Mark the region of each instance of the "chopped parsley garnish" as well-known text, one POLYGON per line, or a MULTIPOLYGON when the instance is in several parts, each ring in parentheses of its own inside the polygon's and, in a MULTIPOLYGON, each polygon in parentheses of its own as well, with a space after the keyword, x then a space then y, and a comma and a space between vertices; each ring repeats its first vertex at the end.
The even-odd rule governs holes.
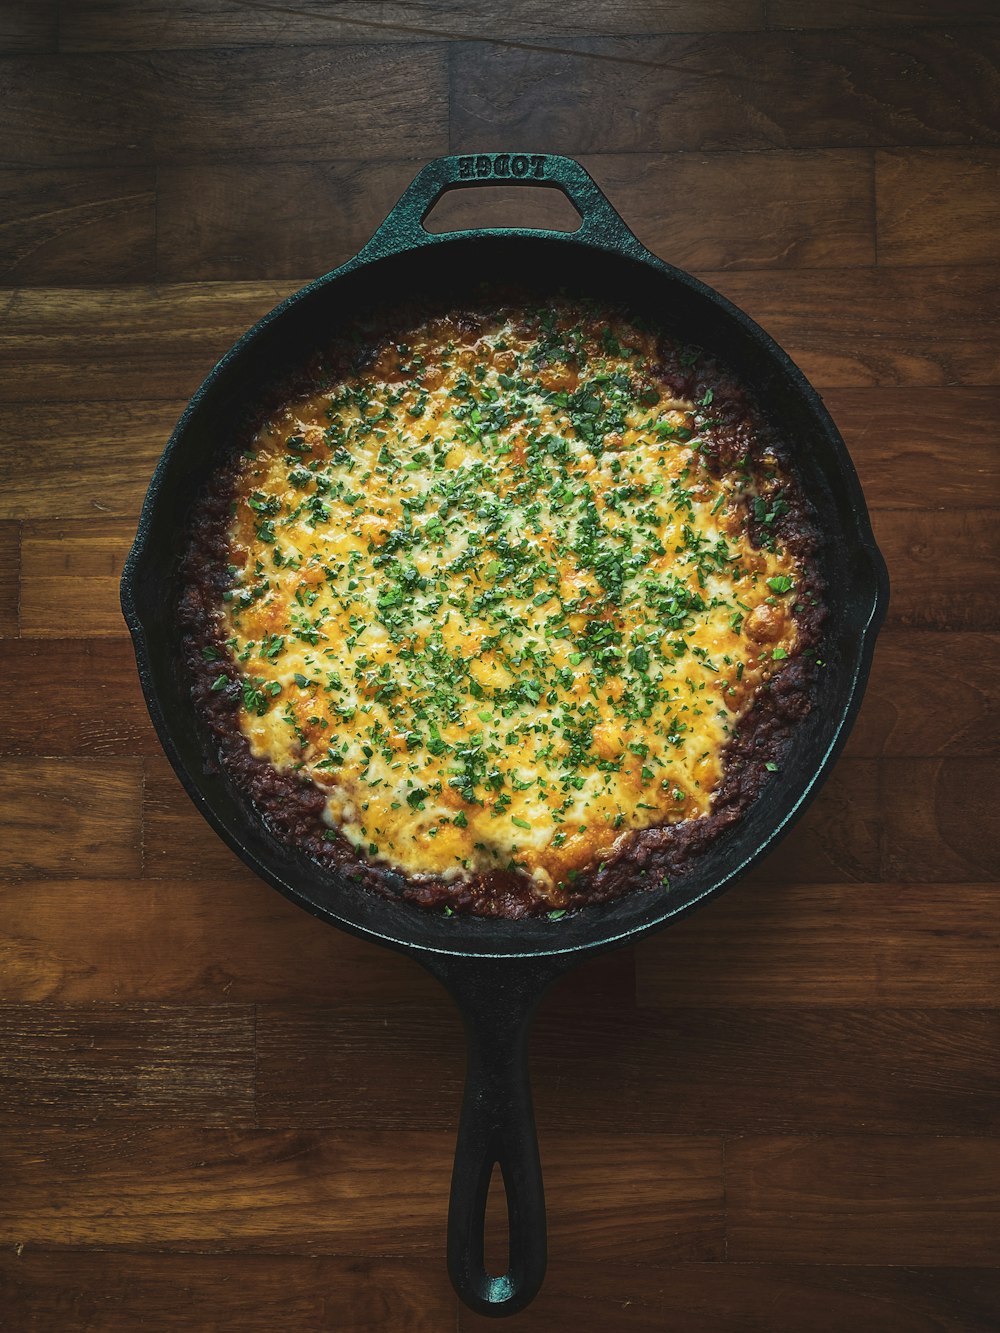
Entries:
POLYGON ((332 373, 321 393, 277 413, 245 456, 223 605, 228 661, 242 696, 242 725, 279 766, 314 780, 328 793, 330 815, 361 853, 400 864, 409 855, 443 873, 551 871, 551 883, 564 883, 632 828, 705 815, 721 771, 720 755, 756 688, 792 650, 794 601, 777 602, 800 583, 795 559, 776 545, 788 507, 784 478, 771 457, 722 466, 720 438, 734 410, 702 349, 670 343, 638 323, 558 301, 517 318, 437 319, 358 358, 355 371, 332 373), (766 602, 768 615, 788 614, 789 633, 758 647, 752 613, 766 602))

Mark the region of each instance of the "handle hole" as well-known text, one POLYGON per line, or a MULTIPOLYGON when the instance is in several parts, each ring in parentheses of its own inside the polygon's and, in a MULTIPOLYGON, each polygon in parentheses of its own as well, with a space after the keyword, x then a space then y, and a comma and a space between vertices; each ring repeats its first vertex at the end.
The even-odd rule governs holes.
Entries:
POLYGON ((510 1231, 506 1188, 500 1163, 496 1161, 493 1166, 487 1198, 484 1221, 484 1269, 492 1278, 507 1274, 510 1265, 509 1236, 510 1231))
POLYGON ((458 230, 481 228, 512 227, 547 229, 571 233, 580 229, 582 217, 563 191, 554 188, 523 186, 491 186, 487 189, 465 188, 461 184, 448 190, 437 202, 424 220, 424 229, 433 234, 440 234, 458 230))

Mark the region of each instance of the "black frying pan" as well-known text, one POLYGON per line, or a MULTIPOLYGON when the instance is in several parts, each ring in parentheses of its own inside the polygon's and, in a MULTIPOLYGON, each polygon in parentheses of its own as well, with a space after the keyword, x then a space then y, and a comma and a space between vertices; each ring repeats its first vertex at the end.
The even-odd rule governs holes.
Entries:
POLYGON ((465 1018, 469 1046, 467 1080, 453 1174, 448 1229, 448 1267, 462 1300, 482 1314, 509 1314, 525 1306, 540 1288, 547 1262, 544 1202, 525 1049, 530 1019, 548 983, 582 959, 655 930, 725 890, 774 846, 814 796, 842 747, 859 706, 888 596, 887 576, 850 457, 821 400, 786 354, 746 315, 702 283, 657 259, 641 245, 579 163, 551 155, 486 154, 437 159, 422 170, 361 254, 287 299, 239 340, 200 386, 174 432, 152 478, 122 582, 122 602, 149 711, 169 759, 201 813, 247 864, 292 901, 341 928, 413 955, 447 986, 465 1018), (230 444, 234 419, 245 417, 264 392, 363 312, 442 295, 460 301, 485 279, 518 285, 537 298, 560 289, 625 303, 718 356, 755 391, 768 417, 790 443, 795 467, 826 534, 820 565, 828 587, 828 639, 815 708, 796 733, 791 753, 769 788, 685 878, 556 920, 533 919, 516 922, 434 914, 376 896, 279 843, 215 766, 178 663, 178 557, 191 504, 230 444), (582 216, 575 233, 490 228, 432 236, 421 224, 435 202, 452 187, 519 183, 561 188, 582 216), (493 1165, 501 1167, 507 1197, 510 1238, 509 1271, 495 1278, 484 1271, 482 1226, 493 1165))

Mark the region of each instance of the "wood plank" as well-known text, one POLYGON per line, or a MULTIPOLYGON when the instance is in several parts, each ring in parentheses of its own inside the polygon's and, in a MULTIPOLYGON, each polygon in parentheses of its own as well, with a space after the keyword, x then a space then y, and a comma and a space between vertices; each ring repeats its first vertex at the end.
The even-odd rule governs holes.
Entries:
MULTIPOLYGON (((863 150, 808 150, 759 153, 650 153, 586 155, 581 159, 612 199, 643 243, 663 258, 683 268, 723 270, 868 266, 874 259, 870 153, 863 150)), ((458 197, 473 200, 478 192, 468 191, 458 197)))
POLYGON ((822 789, 801 819, 773 850, 746 877, 750 883, 790 882, 795 883, 868 882, 879 878, 882 819, 879 804, 879 775, 877 763, 870 760, 845 757, 838 761, 822 789))
POLYGON ((123 1006, 71 1009, 32 1005, 4 1005, 0 1007, 0 1039, 4 1052, 4 1078, 0 1086, 0 1123, 17 1126, 27 1116, 34 1125, 190 1123, 248 1127, 254 1125, 254 1013, 249 1006, 216 1005, 205 1007, 123 1006))
MULTIPOLYGON (((674 1264, 667 1270, 608 1265, 588 1269, 564 1255, 551 1255, 545 1284, 538 1298, 518 1318, 518 1333, 546 1333, 553 1329, 572 1329, 576 1333, 659 1333, 672 1327, 687 1333, 813 1333, 917 1333, 993 1333, 1000 1296, 1000 1274, 991 1269, 913 1269, 780 1264, 674 1264)), ((463 1333, 481 1333, 494 1324, 462 1307, 457 1328, 463 1333)))
POLYGON ((0 754, 95 757, 160 753, 160 745, 146 711, 130 642, 123 639, 20 639, 4 645, 3 668, 6 687, 18 704, 7 711, 0 740, 0 754))
POLYGON ((881 762, 842 757, 804 817, 772 852, 746 876, 749 882, 843 883, 882 880, 888 882, 988 882, 1000 872, 1000 813, 994 798, 997 780, 996 756, 927 758, 885 758, 881 762))
POLYGON ((871 1137, 853 1135, 834 1139, 750 1138, 726 1143, 728 1255, 735 1261, 844 1263, 996 1265, 1000 1216, 1000 1142, 985 1138, 871 1137))
POLYGON ((144 872, 147 877, 173 879, 234 878, 244 874, 244 865, 202 817, 187 794, 166 758, 162 754, 144 759, 143 807, 142 811, 144 872))
MULTIPOLYGON (((645 244, 682 266, 721 268, 852 266, 874 263, 870 154, 866 151, 762 153, 749 158, 741 154, 589 156, 583 162, 626 213, 645 244), (741 207, 748 191, 754 195, 754 209, 741 207)), ((353 255, 368 239, 422 164, 415 159, 402 162, 178 165, 161 169, 158 176, 158 273, 168 281, 281 277, 324 272, 353 255)), ((558 191, 506 189, 452 191, 432 212, 427 224, 432 231, 447 231, 466 227, 516 225, 575 230, 578 220, 574 209, 558 191)))
MULTIPOLYGON (((1000 1013, 952 1009, 724 1008, 617 1011, 583 1000, 572 1008, 546 1003, 536 1020, 531 1042, 534 1098, 541 1131, 633 1133, 850 1133, 863 1121, 867 1133, 990 1133, 1000 1111, 1000 1078, 990 1066, 1000 1038, 1000 1013)), ((256 1100, 260 1125, 267 1128, 404 1129, 420 1120, 444 1123, 460 1103, 463 1074, 460 1025, 444 1001, 433 1006, 343 1005, 331 1010, 264 1006, 258 1011, 256 1100)))
MULTIPOLYGON (((13 1129, 0 1144, 6 1184, 0 1204, 0 1236, 5 1244, 170 1250, 205 1249, 310 1254, 422 1256, 443 1264, 444 1230, 455 1129, 393 1132, 321 1133, 178 1128, 153 1131, 122 1126, 120 1130, 80 1129, 70 1137, 55 1129, 13 1129)), ((716 1139, 660 1135, 563 1137, 557 1133, 542 1141, 551 1249, 572 1252, 583 1262, 722 1258, 722 1147, 716 1139)))
POLYGON ((808 811, 776 848, 747 875, 748 882, 842 883, 881 880, 889 882, 986 882, 1000 872, 1000 843, 995 793, 997 757, 981 757, 865 760, 845 757, 840 760, 808 811))
MULTIPOLYGON (((461 1102, 465 1068, 462 1021, 443 991, 420 1005, 397 1006, 373 1001, 363 1006, 344 1004, 332 1009, 265 1006, 258 1009, 256 1102, 259 1126, 272 1129, 319 1128, 403 1130, 416 1123, 442 1125, 455 1122, 461 1102)), ((567 1124, 553 1116, 539 1116, 540 1124, 561 1125, 567 1133, 607 1128, 601 1121, 590 1126, 573 1112, 567 1124)), ((537 1078, 533 1087, 537 1104, 540 1088, 537 1078)))
MULTIPOLYGON (((30 1330, 99 1328, 102 1333, 132 1333, 144 1323, 166 1332, 210 1324, 219 1333, 272 1333, 275 1328, 313 1329, 332 1319, 339 1333, 367 1333, 383 1321, 397 1333, 435 1333, 454 1326, 456 1299, 440 1262, 396 1259, 360 1260, 329 1256, 214 1254, 141 1254, 27 1249, 0 1254, 0 1280, 14 1326, 30 1330)), ((911 1269, 837 1266, 677 1263, 665 1269, 627 1264, 585 1266, 568 1255, 552 1254, 540 1297, 518 1316, 518 1333, 541 1333, 568 1327, 583 1333, 657 1333, 672 1325, 691 1333, 744 1333, 751 1328, 776 1333, 844 1333, 928 1333, 945 1327, 952 1333, 993 1333, 995 1311, 1000 1301, 1000 1273, 986 1269, 911 1269)), ((463 1307, 458 1313, 460 1331, 496 1327, 463 1307)))
POLYGON ((116 170, 0 170, 0 281, 10 284, 58 284, 118 282, 148 280, 153 271, 155 223, 154 176, 151 168, 125 168, 116 170))
POLYGON ((0 401, 18 403, 39 401, 77 403, 84 385, 89 399, 111 403, 162 400, 185 403, 219 358, 245 330, 298 286, 299 282, 151 287, 57 288, 0 293, 5 304, 0 329, 0 401))
POLYGON ((31 638, 61 639, 69 635, 85 638, 127 635, 120 608, 119 589, 122 568, 135 533, 135 520, 104 517, 85 520, 55 521, 32 521, 24 525, 22 536, 21 597, 21 635, 31 638))
POLYGON ((571 1253, 594 1262, 617 1261, 662 1263, 696 1259, 723 1259, 723 1234, 722 1149, 718 1141, 712 1137, 634 1134, 626 1138, 592 1134, 564 1136, 556 1125, 540 1130, 539 1143, 545 1182, 550 1248, 553 1253, 571 1253))
POLYGON ((93 518, 97 515, 125 517, 135 521, 156 463, 186 403, 181 399, 164 402, 112 402, 74 401, 0 405, 0 517, 36 519, 93 518))
POLYGON ((937 884, 791 885, 741 884, 712 904, 636 946, 636 977, 639 1005, 656 1007, 693 1006, 910 1006, 922 1008, 1000 1005, 1000 924, 996 910, 996 891, 991 885, 937 884))
POLYGON ((469 152, 509 149, 512 142, 562 153, 727 150, 747 151, 783 147, 832 147, 996 143, 1000 137, 996 68, 991 61, 996 39, 991 29, 902 26, 880 32, 876 42, 864 31, 746 33, 726 35, 615 38, 568 41, 558 49, 469 43, 452 67, 451 150, 469 152))
POLYGON ((371 237, 424 162, 416 157, 392 162, 365 161, 285 163, 262 166, 251 163, 178 164, 162 168, 158 175, 157 272, 168 281, 318 276, 351 258, 371 237), (248 197, 255 201, 253 209, 245 207, 248 197))
POLYGON ((871 28, 904 24, 937 24, 951 27, 967 23, 990 22, 996 15, 993 0, 949 0, 945 5, 939 0, 767 0, 768 26, 775 28, 812 29, 826 29, 857 26, 871 28))
POLYGON ((1000 150, 882 150, 875 155, 878 253, 880 265, 921 265, 938 263, 944 254, 952 264, 993 263, 997 254, 997 237, 1000 232, 1000 150))
MULTIPOLYGON (((613 1010, 584 1000, 572 1006, 544 1004, 532 1032, 533 1091, 540 1130, 568 1133, 849 1133, 863 1120, 866 1133, 990 1133, 1000 1109, 1000 1078, 990 1072, 1000 1035, 1000 1014, 958 1009, 737 1008, 613 1010)), ((339 1005, 335 1010, 264 1006, 257 1013, 256 1106, 263 1129, 404 1129, 423 1118, 445 1125, 459 1107, 464 1073, 459 1022, 443 998, 436 1005, 339 1005)))
POLYGON ((40 167, 125 166, 184 160, 247 159, 262 161, 319 160, 355 154, 360 143, 371 157, 433 156, 447 151, 446 52, 437 44, 411 46, 357 45, 324 48, 267 46, 219 51, 163 51, 128 54, 13 55, 4 61, 2 79, 8 132, 0 152, 0 165, 40 167))
POLYGON ((1000 628, 1000 608, 993 593, 1000 564, 1000 545, 997 536, 1000 514, 996 511, 939 510, 935 511, 878 511, 872 515, 877 540, 889 565, 892 586, 888 618, 890 624, 947 630, 990 630, 1000 628))
POLYGON ((876 389, 835 388, 824 395, 825 403, 843 435, 862 480, 868 505, 877 508, 904 509, 1000 507, 1000 452, 997 435, 997 421, 1000 417, 1000 392, 996 388, 938 387, 929 389, 884 387, 876 389))
MULTIPOLYGON (((461 6, 445 3, 421 4, 418 8, 402 0, 380 4, 377 10, 358 0, 331 8, 321 0, 302 0, 292 9, 245 7, 223 0, 188 0, 182 16, 165 0, 76 0, 60 22, 61 50, 159 50, 194 47, 300 44, 364 41, 419 42, 429 37, 459 40, 473 36, 496 40, 496 12, 489 0, 466 0, 461 6)), ((741 31, 762 26, 761 0, 720 0, 709 7, 692 0, 613 0, 597 8, 587 0, 510 0, 503 10, 503 40, 612 33, 710 31, 741 31)))
POLYGON ((847 745, 846 754, 857 757, 900 756, 926 757, 995 754, 1000 746, 1000 710, 995 682, 1000 674, 1000 635, 888 629, 880 634, 865 699, 847 745))
POLYGON ((365 999, 427 1004, 435 1000, 440 986, 412 959, 339 931, 310 916, 244 869, 240 876, 224 880, 134 882, 107 879, 66 881, 36 880, 0 886, 0 965, 4 1001, 70 1004, 160 1002, 176 1004, 331 1003, 365 999))
MULTIPOLYGON (((779 341, 820 388, 874 385, 934 387, 945 384, 1000 385, 1000 334, 991 313, 1000 293, 1000 266, 921 270, 893 269, 778 270, 766 272, 704 271, 697 274, 743 307, 779 341)), ((282 281, 9 292, 0 340, 0 402, 78 401, 82 381, 93 400, 185 401, 215 363, 241 333, 299 285, 301 280, 282 281)))
POLYGON ((18 613, 20 590, 20 525, 16 522, 0 520, 0 637, 16 636, 18 632, 18 613))
POLYGON ((149 1327, 165 1333, 187 1333, 195 1327, 222 1333, 274 1333, 278 1329, 316 1330, 331 1326, 341 1333, 367 1333, 383 1324, 398 1333, 437 1333, 454 1326, 456 1299, 442 1262, 386 1258, 366 1259, 319 1256, 220 1254, 136 1254, 95 1251, 44 1251, 27 1248, 21 1253, 0 1253, 0 1282, 12 1328, 35 1331, 58 1328, 63 1333, 100 1329, 101 1333, 135 1333, 136 1328, 149 1327))
POLYGON ((698 273, 701 277, 743 308, 783 346, 818 388, 867 385, 928 387, 1000 384, 1000 331, 992 313, 1000 296, 1000 269, 993 265, 981 267, 810 271, 698 273))
POLYGON ((138 760, 74 760, 7 758, 0 761, 0 825, 4 830, 4 846, 0 874, 11 877, 39 877, 87 874, 117 878, 135 875, 141 872, 140 831, 140 770, 138 760))
POLYGON ((881 793, 885 825, 882 879, 905 881, 990 881, 1000 875, 1000 806, 996 801, 999 762, 995 756, 912 760, 884 766, 881 793))
MULTIPOLYGON (((413 959, 339 931, 290 903, 246 869, 230 880, 148 881, 140 885, 111 879, 66 881, 37 880, 0 884, 0 971, 4 1001, 70 1004, 151 1002, 182 1004, 284 1003, 302 1005, 369 1001, 405 1005, 435 1005, 442 994, 438 983, 413 959)), ((631 949, 619 949, 579 965, 556 989, 563 1009, 598 996, 618 1010, 634 1007, 634 971, 631 949)))
MULTIPOLYGON (((0 89, 3 95, 7 130, 0 152, 0 167, 46 168, 90 165, 103 168, 148 165, 153 163, 151 137, 143 103, 143 76, 136 61, 114 55, 71 57, 59 55, 23 55, 6 57, 0 67, 0 89)), ((147 66, 143 75, 148 82, 151 72, 147 66)))
POLYGON ((0 7, 0 55, 29 52, 52 51, 56 48, 57 26, 57 0, 33 0, 30 4, 11 4, 0 7))

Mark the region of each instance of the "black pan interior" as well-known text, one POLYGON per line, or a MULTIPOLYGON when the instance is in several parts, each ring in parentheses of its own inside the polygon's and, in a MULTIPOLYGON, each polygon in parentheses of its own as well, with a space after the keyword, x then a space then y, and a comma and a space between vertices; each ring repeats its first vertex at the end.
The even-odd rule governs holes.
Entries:
POLYGON ((668 266, 556 236, 533 234, 456 236, 333 274, 310 286, 240 341, 212 373, 179 423, 152 483, 123 585, 124 609, 136 642, 142 680, 164 748, 196 803, 226 840, 269 882, 305 908, 347 929, 402 947, 480 955, 526 955, 596 950, 658 925, 721 890, 766 852, 807 801, 839 749, 858 705, 886 595, 885 576, 853 465, 819 398, 784 353, 745 316, 707 288, 668 266), (815 708, 799 730, 785 768, 735 828, 716 841, 695 872, 665 888, 639 892, 560 920, 503 921, 433 914, 377 897, 277 843, 213 764, 211 747, 199 729, 178 663, 179 645, 173 609, 178 593, 178 555, 193 500, 229 446, 234 424, 272 387, 361 314, 425 299, 462 301, 485 282, 517 285, 540 299, 559 290, 622 302, 717 356, 754 389, 763 409, 789 443, 795 468, 816 509, 826 537, 821 563, 828 590, 828 645, 815 708))

